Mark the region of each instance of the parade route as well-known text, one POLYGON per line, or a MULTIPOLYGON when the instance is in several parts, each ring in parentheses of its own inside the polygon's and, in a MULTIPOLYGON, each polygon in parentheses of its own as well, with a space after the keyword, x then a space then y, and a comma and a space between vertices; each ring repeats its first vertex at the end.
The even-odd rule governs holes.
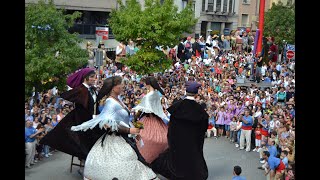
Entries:
MULTIPOLYGON (((259 154, 256 152, 247 152, 243 150, 238 150, 228 139, 224 137, 220 137, 219 139, 215 139, 212 137, 210 138, 206 138, 204 145, 204 154, 208 168, 209 175, 208 180, 231 180, 233 176, 233 166, 237 165, 241 166, 242 170, 243 171, 241 175, 246 177, 249 180, 265 180, 264 171, 257 169, 257 167, 261 165, 259 161, 259 154)), ((29 169, 25 169, 25 180, 52 180, 56 179, 71 180, 82 180, 81 176, 79 175, 77 171, 79 168, 73 165, 73 170, 70 174, 70 168, 71 156, 67 154, 60 152, 54 152, 52 156, 43 159, 39 162, 34 165, 29 169)))

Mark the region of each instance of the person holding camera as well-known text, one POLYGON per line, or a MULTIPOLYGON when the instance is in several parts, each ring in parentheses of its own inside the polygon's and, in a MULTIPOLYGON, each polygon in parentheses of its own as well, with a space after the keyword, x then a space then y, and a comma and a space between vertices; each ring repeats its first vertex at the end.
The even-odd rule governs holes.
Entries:
POLYGON ((246 150, 248 153, 251 149, 251 134, 253 122, 253 117, 249 115, 250 111, 249 109, 245 109, 244 114, 243 116, 243 112, 240 116, 240 122, 242 122, 241 132, 240 139, 240 150, 243 150, 244 148, 244 144, 246 140, 246 150))

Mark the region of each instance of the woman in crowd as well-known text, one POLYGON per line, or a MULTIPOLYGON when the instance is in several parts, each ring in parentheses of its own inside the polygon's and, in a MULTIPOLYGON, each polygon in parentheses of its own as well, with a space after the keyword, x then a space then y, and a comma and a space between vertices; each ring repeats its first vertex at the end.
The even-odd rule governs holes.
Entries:
POLYGON ((157 158, 159 154, 163 152, 168 147, 167 136, 168 127, 167 126, 168 118, 164 112, 163 113, 163 108, 160 101, 160 97, 158 93, 165 94, 157 82, 156 78, 150 76, 145 79, 145 82, 148 93, 143 97, 141 101, 137 106, 132 109, 138 112, 137 113, 135 118, 142 122, 144 126, 140 133, 144 145, 138 146, 139 151, 148 163, 150 163, 157 158))
POLYGON ((232 120, 233 115, 232 110, 231 108, 228 108, 225 114, 225 119, 224 123, 226 135, 227 138, 230 138, 230 124, 232 120))
POLYGON ((72 131, 85 131, 99 125, 100 129, 105 128, 107 132, 99 138, 89 152, 85 162, 84 173, 84 179, 102 180, 117 178, 118 179, 131 179, 148 180, 157 178, 156 174, 145 164, 147 164, 139 152, 136 145, 134 138, 139 135, 140 129, 133 126, 129 121, 129 117, 130 113, 128 109, 118 97, 123 92, 122 78, 118 76, 114 76, 106 79, 98 95, 97 100, 98 102, 106 97, 105 106, 100 114, 96 117, 77 126, 70 127, 72 131))
POLYGON ((226 117, 226 113, 224 108, 222 105, 219 109, 217 114, 215 118, 216 120, 216 125, 218 129, 218 137, 222 136, 223 134, 224 128, 225 130, 224 126, 224 122, 226 117))

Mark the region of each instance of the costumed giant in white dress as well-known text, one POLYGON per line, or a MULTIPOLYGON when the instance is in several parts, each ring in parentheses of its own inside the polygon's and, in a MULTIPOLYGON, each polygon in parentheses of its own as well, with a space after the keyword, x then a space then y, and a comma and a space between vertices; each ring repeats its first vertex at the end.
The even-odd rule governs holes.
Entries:
POLYGON ((155 173, 147 166, 140 161, 136 152, 131 143, 134 139, 130 135, 126 134, 119 135, 117 132, 119 126, 133 127, 132 123, 129 120, 129 111, 123 103, 110 97, 106 99, 105 105, 101 113, 95 118, 80 125, 71 127, 71 130, 76 131, 85 131, 90 128, 93 129, 97 124, 102 129, 106 123, 110 128, 110 131, 106 134, 101 136, 97 141, 90 151, 87 157, 84 169, 84 177, 93 180, 111 180, 116 177, 120 180, 143 180, 158 179, 155 173))
POLYGON ((160 101, 160 97, 157 90, 153 90, 155 91, 151 91, 144 96, 139 104, 132 109, 140 112, 141 110, 142 114, 139 121, 141 121, 144 125, 144 129, 140 130, 140 135, 144 143, 144 146, 138 146, 139 151, 148 163, 152 163, 153 160, 157 158, 159 154, 163 152, 168 148, 167 135, 168 129, 167 124, 169 120, 165 113, 164 114, 163 108, 160 101))

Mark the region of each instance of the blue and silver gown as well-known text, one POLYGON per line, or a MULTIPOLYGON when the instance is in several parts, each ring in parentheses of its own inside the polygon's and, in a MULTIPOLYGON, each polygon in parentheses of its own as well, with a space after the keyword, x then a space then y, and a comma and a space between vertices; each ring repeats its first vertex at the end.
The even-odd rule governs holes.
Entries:
POLYGON ((107 124, 110 128, 108 133, 101 136, 97 141, 90 151, 86 159, 84 169, 84 175, 85 179, 100 180, 107 180, 117 178, 120 180, 143 180, 158 179, 155 173, 146 165, 139 160, 139 152, 136 151, 134 140, 130 135, 117 133, 119 126, 133 127, 132 123, 129 120, 129 111, 125 105, 121 102, 119 102, 112 98, 107 98, 102 112, 96 117, 80 125, 71 127, 71 130, 76 131, 85 131, 93 128, 98 125, 102 129, 107 124))

